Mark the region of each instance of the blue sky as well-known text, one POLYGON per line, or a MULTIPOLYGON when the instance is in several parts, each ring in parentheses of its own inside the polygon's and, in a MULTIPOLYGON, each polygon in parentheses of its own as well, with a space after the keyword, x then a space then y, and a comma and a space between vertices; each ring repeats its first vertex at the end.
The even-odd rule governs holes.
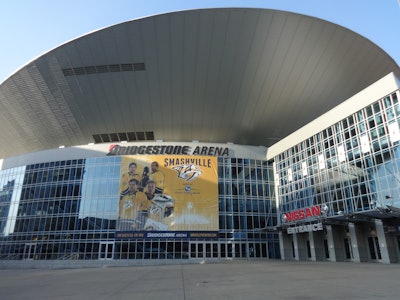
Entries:
POLYGON ((238 0, 225 1, 217 0, 201 0, 196 1, 184 0, 63 0, 0 0, 0 83, 33 59, 58 46, 70 40, 101 28, 142 17, 174 11, 202 8, 225 7, 254 7, 284 10, 316 17, 335 23, 350 29, 366 37, 384 50, 400 65, 400 7, 399 0, 254 0, 250 1, 238 0))

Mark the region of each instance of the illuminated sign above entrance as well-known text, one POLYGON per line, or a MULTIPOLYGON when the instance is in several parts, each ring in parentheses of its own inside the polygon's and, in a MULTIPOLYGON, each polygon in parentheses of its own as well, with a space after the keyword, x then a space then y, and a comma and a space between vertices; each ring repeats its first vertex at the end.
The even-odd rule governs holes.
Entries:
POLYGON ((316 217, 321 216, 321 207, 317 205, 315 205, 315 206, 303 208, 283 214, 282 219, 285 222, 289 222, 301 220, 306 219, 312 217, 316 217))

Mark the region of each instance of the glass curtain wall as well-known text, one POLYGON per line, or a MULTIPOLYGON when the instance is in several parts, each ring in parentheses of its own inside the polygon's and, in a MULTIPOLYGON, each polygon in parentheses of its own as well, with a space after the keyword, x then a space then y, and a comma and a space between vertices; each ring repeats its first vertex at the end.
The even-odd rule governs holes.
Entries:
POLYGON ((343 216, 385 209, 389 206, 400 207, 400 197, 399 193, 400 181, 400 155, 399 150, 400 133, 399 128, 400 122, 399 91, 396 91, 327 128, 291 148, 275 157, 277 183, 278 187, 279 209, 281 214, 287 212, 314 205, 328 205, 327 217, 343 216))
POLYGON ((279 258, 279 241, 277 235, 268 233, 268 229, 276 225, 276 209, 274 193, 272 165, 270 165, 265 161, 234 158, 219 158, 219 214, 221 250, 221 257, 262 257, 279 258))
POLYGON ((279 258, 279 242, 276 234, 269 233, 268 228, 277 225, 276 212, 272 173, 272 166, 265 161, 234 158, 219 158, 218 174, 219 178, 219 238, 214 240, 198 239, 115 239, 116 221, 118 213, 118 192, 120 176, 121 156, 106 156, 108 157, 51 162, 0 171, 0 259, 24 259, 41 260, 64 259, 173 259, 234 257, 232 258, 262 257, 279 258))

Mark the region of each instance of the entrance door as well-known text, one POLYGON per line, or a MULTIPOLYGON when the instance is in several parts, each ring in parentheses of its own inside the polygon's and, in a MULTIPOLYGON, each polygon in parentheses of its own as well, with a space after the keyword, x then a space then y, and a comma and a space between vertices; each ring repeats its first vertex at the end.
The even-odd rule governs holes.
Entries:
POLYGON ((190 257, 193 258, 217 258, 219 257, 218 248, 218 243, 208 242, 195 242, 190 244, 190 257))
POLYGON ((204 258, 205 256, 205 250, 204 243, 200 242, 199 243, 195 242, 190 244, 190 257, 193 258, 204 258))
POLYGON ((114 256, 114 246, 115 246, 114 242, 103 241, 105 242, 100 242, 99 255, 99 259, 102 260, 112 260, 114 256))
POLYGON ((230 243, 224 244, 226 243, 221 243, 220 245, 221 247, 220 252, 220 257, 225 258, 234 258, 235 256, 235 252, 234 254, 235 248, 235 244, 230 243))
POLYGON ((23 258, 26 260, 32 260, 36 257, 35 256, 36 251, 37 243, 26 243, 24 249, 24 254, 23 258))
POLYGON ((346 259, 350 259, 349 260, 353 259, 353 254, 352 249, 351 242, 350 238, 344 238, 345 255, 346 259))
POLYGON ((378 260, 382 259, 380 249, 378 238, 379 237, 369 237, 368 240, 370 254, 370 258, 373 260, 378 260))

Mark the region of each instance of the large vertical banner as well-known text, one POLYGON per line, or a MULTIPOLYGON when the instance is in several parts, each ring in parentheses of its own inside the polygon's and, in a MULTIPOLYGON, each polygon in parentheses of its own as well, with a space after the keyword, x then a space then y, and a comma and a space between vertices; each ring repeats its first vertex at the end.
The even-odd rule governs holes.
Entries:
MULTIPOLYGON (((134 156, 123 156, 121 162, 121 173, 119 191, 118 207, 117 230, 125 233, 116 236, 123 237, 140 237, 140 235, 129 234, 129 232, 141 231, 144 238, 150 232, 166 232, 165 237, 178 237, 173 232, 197 232, 218 231, 218 172, 217 157, 211 156, 192 156, 182 155, 174 156, 146 155, 136 155, 134 156)), ((179 237, 185 237, 180 233, 179 237)))

